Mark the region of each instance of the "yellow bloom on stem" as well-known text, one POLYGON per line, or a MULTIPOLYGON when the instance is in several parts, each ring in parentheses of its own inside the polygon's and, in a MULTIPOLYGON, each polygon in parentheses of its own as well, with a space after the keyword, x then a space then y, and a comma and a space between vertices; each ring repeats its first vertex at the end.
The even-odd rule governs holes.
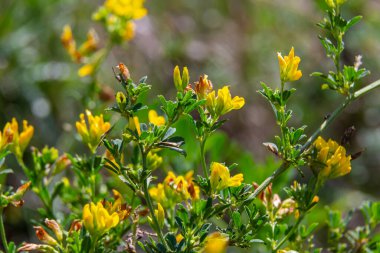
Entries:
POLYGON ((81 46, 79 50, 79 52, 81 55, 85 55, 96 50, 98 47, 98 37, 94 29, 90 29, 87 34, 87 39, 81 46))
POLYGON ((173 78, 174 84, 177 90, 178 91, 182 92, 186 90, 187 86, 189 85, 189 81, 190 77, 189 76, 189 72, 187 67, 183 67, 182 76, 181 75, 180 70, 178 66, 176 66, 173 71, 173 78))
POLYGON ((300 57, 294 55, 294 48, 292 47, 290 51, 288 56, 286 56, 282 57, 281 53, 277 52, 280 69, 280 73, 281 81, 285 83, 286 82, 296 81, 302 77, 302 73, 301 70, 298 70, 298 66, 301 60, 300 57))
POLYGON ((171 207, 180 202, 188 200, 195 200, 199 199, 200 190, 198 186, 193 183, 193 171, 188 172, 185 176, 176 176, 173 172, 169 171, 168 174, 162 183, 160 183, 156 186, 149 189, 149 193, 153 199, 157 202, 161 204, 166 208, 171 207))
POLYGON ((86 204, 83 209, 83 223, 85 227, 93 237, 99 236, 105 233, 110 229, 116 226, 119 222, 119 216, 117 212, 110 213, 104 208, 101 202, 99 202, 95 205, 92 201, 90 204, 86 204))
POLYGON ((125 28, 123 32, 122 36, 125 41, 128 41, 133 39, 135 35, 135 23, 132 21, 128 21, 126 24, 125 28))
POLYGON ((227 236, 225 236, 218 232, 214 232, 206 237, 205 242, 205 244, 202 252, 205 253, 225 253, 228 246, 228 242, 229 240, 227 236))
POLYGON ((92 64, 87 64, 83 65, 78 71, 78 75, 81 77, 84 77, 90 75, 94 72, 95 68, 96 67, 92 64))
POLYGON ((244 98, 236 96, 232 99, 228 86, 224 86, 223 88, 218 90, 218 94, 216 98, 215 93, 215 91, 213 91, 207 95, 206 103, 206 107, 210 114, 218 117, 227 113, 231 111, 232 110, 236 110, 240 109, 244 106, 245 102, 244 98))
POLYGON ((165 217, 165 213, 163 208, 161 204, 159 202, 158 204, 158 208, 154 211, 156 212, 154 212, 157 219, 158 223, 161 229, 164 225, 165 217))
POLYGON ((204 76, 200 76, 199 81, 195 83, 195 91, 199 99, 205 99, 208 94, 213 90, 213 86, 211 80, 208 80, 208 76, 206 75, 202 75, 204 76))
POLYGON ((220 163, 215 162, 211 163, 211 172, 210 179, 211 187, 213 191, 219 191, 224 189, 228 187, 235 187, 240 186, 243 180, 244 180, 243 175, 242 173, 236 175, 232 177, 230 175, 229 169, 221 163, 220 163))
POLYGON ((159 116, 155 110, 150 110, 148 114, 149 122, 157 126, 160 126, 165 125, 166 122, 165 117, 161 116, 159 116))
POLYGON ((104 4, 105 8, 109 11, 117 16, 122 17, 129 19, 139 19, 143 17, 147 14, 147 10, 144 6, 144 1, 146 0, 106 0, 104 4))
POLYGON ((94 153, 103 135, 111 128, 111 124, 109 122, 105 122, 101 113, 99 116, 93 116, 89 110, 86 110, 86 118, 83 112, 80 116, 80 121, 76 121, 76 127, 79 134, 82 138, 82 141, 87 144, 91 151, 94 153), (87 122, 85 121, 87 117, 87 122))
POLYGON ((133 116, 135 117, 130 117, 129 120, 129 124, 128 126, 130 130, 135 131, 137 132, 140 137, 141 133, 141 130, 139 120, 137 116, 133 116))
POLYGON ((23 119, 23 128, 21 132, 19 132, 19 126, 17 121, 14 117, 11 122, 6 123, 4 127, 3 132, 0 131, 0 151, 5 149, 9 144, 9 149, 15 154, 18 159, 22 158, 24 152, 34 134, 34 127, 29 125, 27 121, 23 119))
POLYGON ((346 151, 344 147, 339 145, 338 143, 330 139, 326 142, 323 138, 319 136, 315 141, 313 145, 317 153, 316 157, 317 163, 322 164, 322 168, 315 172, 318 174, 318 178, 322 180, 330 179, 335 178, 346 175, 351 171, 351 163, 350 165, 351 155, 346 156, 346 151))
POLYGON ((344 2, 345 4, 346 0, 325 0, 326 4, 331 8, 336 9, 334 8, 341 6, 344 2))

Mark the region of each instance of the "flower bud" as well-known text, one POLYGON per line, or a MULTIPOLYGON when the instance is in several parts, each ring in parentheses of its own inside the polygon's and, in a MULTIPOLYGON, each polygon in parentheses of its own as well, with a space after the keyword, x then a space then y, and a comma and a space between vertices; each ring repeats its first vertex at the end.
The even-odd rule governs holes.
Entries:
POLYGON ((77 220, 74 220, 71 224, 69 231, 69 234, 73 233, 71 232, 76 232, 80 231, 82 227, 82 223, 81 220, 75 219, 77 220))
POLYGON ((117 92, 116 97, 116 101, 120 110, 123 112, 124 112, 127 102, 126 96, 125 96, 123 92, 117 92))
POLYGON ((57 245, 57 241, 52 237, 40 226, 35 226, 34 229, 36 230, 36 234, 39 240, 44 243, 49 245, 53 246, 57 245))
POLYGON ((190 77, 189 76, 189 72, 187 67, 185 67, 183 68, 182 77, 182 88, 184 91, 187 87, 188 86, 190 77))
POLYGON ((158 207, 155 211, 155 215, 157 219, 158 223, 161 229, 164 226, 165 216, 164 210, 161 204, 159 203, 158 202, 158 207))
POLYGON ((199 98, 202 99, 206 98, 207 94, 211 92, 213 90, 213 86, 211 80, 208 80, 208 76, 206 75, 202 75, 204 76, 200 76, 199 81, 195 83, 195 91, 199 98))
POLYGON ((45 219, 45 223, 47 226, 48 227, 53 231, 58 241, 62 241, 63 237, 63 233, 61 228, 59 224, 54 220, 45 219))
POLYGON ((174 84, 178 92, 179 91, 183 91, 182 84, 182 82, 180 72, 178 65, 174 68, 173 76, 174 84))

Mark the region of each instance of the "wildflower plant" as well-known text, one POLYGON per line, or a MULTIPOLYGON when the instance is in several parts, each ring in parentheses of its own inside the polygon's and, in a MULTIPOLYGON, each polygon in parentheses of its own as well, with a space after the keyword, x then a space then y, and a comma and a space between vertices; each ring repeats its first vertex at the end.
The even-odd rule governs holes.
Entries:
MULTIPOLYGON (((314 244, 313 237, 319 225, 315 223, 307 224, 304 219, 320 201, 319 192, 326 182, 350 173, 354 166, 351 162, 353 158, 341 143, 321 137, 322 133, 351 102, 380 86, 379 80, 360 88, 361 79, 370 73, 360 66, 359 56, 353 66, 341 66, 340 58, 344 49, 343 36, 361 17, 346 21, 340 14, 344 1, 326 1, 327 17, 318 25, 327 33, 319 38, 336 68, 327 74, 313 73, 324 81, 322 88, 338 92, 344 96, 342 104, 307 138, 304 125, 291 127, 290 120, 294 114, 288 105, 289 98, 296 97, 296 83, 302 83, 301 58, 292 46, 288 55, 277 54, 280 73, 277 86, 263 83, 259 93, 272 107, 279 134, 264 145, 282 164, 263 182, 248 182, 237 164, 229 164, 223 161, 208 161, 205 147, 208 140, 227 120, 228 115, 244 107, 245 99, 225 85, 217 89, 206 74, 192 80, 188 68, 176 66, 173 71, 173 83, 176 93, 171 99, 158 94, 159 109, 143 102, 142 96, 153 88, 146 77, 134 80, 126 64, 120 63, 113 67, 116 82, 121 89, 115 95, 115 103, 102 113, 94 113, 87 109, 75 124, 80 142, 89 149, 87 155, 63 153, 54 147, 28 148, 35 129, 24 120, 22 132, 15 118, 5 125, 0 135, 0 173, 5 176, 13 170, 4 168, 9 156, 14 155, 27 179, 15 192, 11 187, 0 185, 0 232, 4 252, 118 252, 207 252, 226 253, 229 247, 263 249, 269 252, 323 252, 314 244), (7 240, 3 223, 3 210, 11 204, 20 208, 28 188, 41 200, 43 207, 38 210, 39 216, 34 227, 39 242, 16 244, 7 240), (182 174, 167 165, 167 152, 186 157, 187 153, 185 139, 177 130, 179 120, 184 118, 190 123, 200 148, 198 166, 182 174), (296 169, 304 178, 302 183, 295 181, 283 189, 285 198, 275 191, 276 179, 292 168, 296 169), (30 151, 31 160, 24 161, 24 153, 30 151), (109 121, 105 114, 114 114, 114 119, 109 121), (59 201, 60 205, 54 205, 54 201, 59 201)), ((95 32, 91 30, 85 42, 78 48, 69 25, 64 27, 61 40, 72 60, 84 64, 79 70, 79 76, 92 75, 92 89, 97 86, 96 71, 112 46, 133 39, 134 21, 148 14, 141 0, 107 0, 92 17, 104 25, 109 35, 109 45, 102 49, 98 49, 95 32)), ((359 209, 365 220, 364 224, 352 229, 347 226, 351 216, 345 218, 335 211, 329 211, 328 226, 328 248, 334 252, 378 252, 380 244, 376 230, 380 215, 379 203, 366 202, 359 209)))

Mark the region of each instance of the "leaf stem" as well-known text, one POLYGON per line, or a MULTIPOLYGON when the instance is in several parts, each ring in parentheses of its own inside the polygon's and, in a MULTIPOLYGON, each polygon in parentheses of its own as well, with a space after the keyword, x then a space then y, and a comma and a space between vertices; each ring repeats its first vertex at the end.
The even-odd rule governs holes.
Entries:
POLYGON ((0 208, 0 230, 1 238, 4 249, 6 253, 8 253, 8 245, 5 232, 3 220, 3 208, 0 208))
POLYGON ((207 136, 206 136, 201 140, 200 145, 201 159, 202 167, 204 175, 207 179, 209 178, 209 174, 207 168, 205 154, 205 145, 207 140, 207 136))
MULTIPOLYGON (((167 250, 168 246, 164 238, 161 228, 155 215, 155 214, 151 198, 148 189, 148 178, 149 177, 145 178, 143 184, 143 188, 144 196, 148 206, 153 221, 157 230, 157 232, 159 239, 167 250)), ((143 167, 144 175, 145 176, 148 169, 146 166, 146 153, 144 150, 143 146, 140 144, 139 146, 142 157, 142 163, 143 167)))

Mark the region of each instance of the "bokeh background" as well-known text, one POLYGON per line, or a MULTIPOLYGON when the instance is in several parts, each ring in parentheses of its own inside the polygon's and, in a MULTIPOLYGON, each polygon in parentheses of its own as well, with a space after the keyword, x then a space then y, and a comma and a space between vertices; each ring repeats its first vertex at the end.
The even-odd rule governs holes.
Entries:
MULTIPOLYGON (((175 65, 188 66, 193 83, 202 74, 207 73, 216 88, 229 83, 233 94, 245 97, 247 103, 243 109, 229 114, 229 120, 220 132, 211 139, 208 146, 208 160, 230 163, 236 162, 244 173, 246 182, 261 181, 274 170, 278 162, 261 143, 273 140, 273 136, 278 133, 270 107, 257 92, 261 80, 273 87, 279 86, 279 72, 276 51, 287 53, 293 45, 302 60, 300 65, 303 75, 302 80, 291 84, 298 90, 288 105, 294 110, 293 126, 308 125, 306 133, 311 134, 334 108, 344 99, 336 93, 320 90, 321 81, 309 75, 315 71, 326 72, 333 67, 318 39, 322 31, 315 25, 324 17, 322 1, 276 0, 247 0, 243 1, 227 0, 158 0, 146 0, 149 15, 136 22, 136 37, 127 45, 115 47, 104 63, 98 76, 104 93, 119 89, 118 84, 114 78, 111 67, 123 62, 128 66, 135 81, 146 74, 153 89, 146 96, 146 100, 157 106, 157 95, 173 96, 175 91, 172 79, 172 70, 175 65)), ((15 116, 18 120, 26 119, 36 127, 32 145, 41 148, 45 145, 54 146, 62 152, 84 153, 85 149, 76 136, 75 123, 79 114, 86 109, 82 102, 90 81, 77 75, 78 66, 72 62, 60 42, 60 35, 65 24, 70 24, 77 39, 83 41, 89 28, 94 28, 99 35, 101 44, 105 43, 106 34, 102 26, 91 20, 91 15, 103 1, 51 0, 26 0, 22 1, 2 0, 0 11, 0 127, 15 116)), ((358 206, 364 199, 379 199, 380 165, 380 91, 375 91, 352 104, 322 136, 339 140, 347 127, 355 126, 356 130, 348 148, 350 153, 365 150, 361 157, 352 162, 353 169, 350 175, 329 182, 320 195, 319 211, 308 219, 323 220, 325 213, 323 206, 327 204, 342 211, 358 206)), ((363 85, 380 78, 380 2, 376 0, 349 0, 343 10, 345 18, 363 14, 364 19, 347 34, 343 64, 353 64, 354 57, 359 54, 363 56, 363 65, 373 73, 363 81, 363 85)), ((186 136, 187 159, 172 156, 165 169, 181 172, 199 167, 199 150, 189 123, 183 120, 181 133, 186 136)), ((12 239, 20 243, 29 232, 33 238, 31 226, 26 223, 25 209, 6 216, 7 227, 12 239), (14 231, 24 230, 24 234, 20 235, 14 231)), ((299 174, 294 171, 284 176, 275 183, 277 190, 299 174)), ((17 173, 8 177, 8 184, 16 186, 23 175, 17 173)), ((114 102, 107 99, 101 107, 92 108, 99 112, 114 102)), ((111 121, 117 121, 112 114, 106 114, 111 121)), ((28 197, 34 200, 33 193, 29 193, 28 197)))

